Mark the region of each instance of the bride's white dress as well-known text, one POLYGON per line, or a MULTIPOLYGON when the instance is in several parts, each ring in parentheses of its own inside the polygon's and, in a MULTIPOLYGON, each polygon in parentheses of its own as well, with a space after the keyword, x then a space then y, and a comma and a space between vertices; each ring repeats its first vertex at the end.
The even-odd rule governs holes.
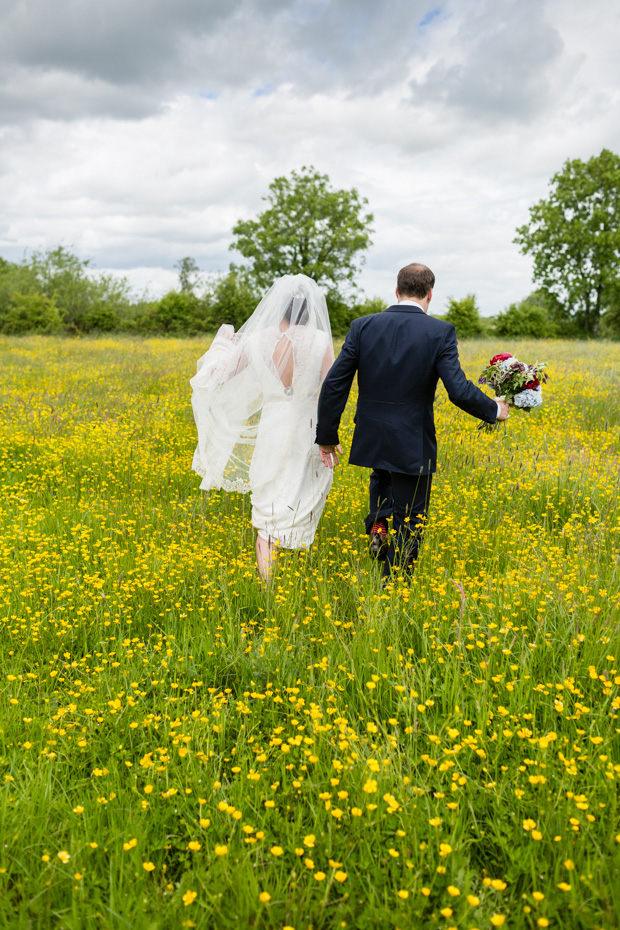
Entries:
POLYGON ((250 347, 250 365, 261 372, 264 398, 249 475, 252 506, 252 523, 263 538, 277 540, 280 546, 291 548, 307 547, 312 543, 332 482, 332 471, 322 464, 315 438, 317 408, 323 362, 329 345, 326 333, 301 326, 292 326, 284 333, 266 331, 260 334, 250 347), (293 359, 293 377, 290 386, 284 387, 273 361, 273 345, 280 339, 291 340, 293 359))
POLYGON ((222 326, 207 353, 198 361, 198 373, 191 379, 193 410, 199 438, 191 468, 202 477, 201 490, 219 488, 251 494, 253 524, 263 538, 287 548, 304 548, 312 544, 332 481, 332 471, 322 464, 315 438, 318 398, 322 381, 334 357, 325 299, 311 280, 302 275, 285 277, 277 283, 237 335, 231 326, 222 326), (283 318, 293 294, 296 311, 290 326, 283 318))

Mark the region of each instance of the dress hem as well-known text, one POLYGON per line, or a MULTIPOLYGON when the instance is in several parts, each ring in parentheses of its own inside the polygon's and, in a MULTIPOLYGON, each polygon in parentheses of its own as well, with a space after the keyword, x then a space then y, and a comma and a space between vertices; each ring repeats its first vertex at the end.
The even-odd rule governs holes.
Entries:
POLYGON ((268 533, 266 530, 255 527, 260 538, 268 542, 277 543, 279 548, 294 550, 295 549, 307 549, 313 544, 316 533, 314 533, 312 539, 308 541, 294 540, 290 537, 287 540, 286 536, 281 538, 272 533, 268 533))

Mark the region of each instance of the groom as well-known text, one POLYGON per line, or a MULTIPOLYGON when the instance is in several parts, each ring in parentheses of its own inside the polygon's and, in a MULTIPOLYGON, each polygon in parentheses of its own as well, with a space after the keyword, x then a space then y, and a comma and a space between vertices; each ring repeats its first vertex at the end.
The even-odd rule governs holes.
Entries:
POLYGON ((373 468, 370 484, 370 513, 366 520, 366 531, 371 535, 371 552, 379 556, 387 550, 384 575, 389 578, 396 563, 409 570, 417 557, 428 508, 437 453, 433 409, 437 382, 440 377, 451 401, 469 414, 489 423, 508 418, 508 404, 491 399, 466 378, 460 366, 454 326, 427 315, 435 280, 430 268, 414 263, 401 269, 397 276, 396 303, 380 313, 353 320, 339 356, 324 381, 319 399, 316 438, 324 465, 330 468, 339 463, 338 428, 354 376, 357 371, 359 393, 350 458, 350 464, 373 468), (388 547, 387 522, 393 516, 393 533, 388 547))

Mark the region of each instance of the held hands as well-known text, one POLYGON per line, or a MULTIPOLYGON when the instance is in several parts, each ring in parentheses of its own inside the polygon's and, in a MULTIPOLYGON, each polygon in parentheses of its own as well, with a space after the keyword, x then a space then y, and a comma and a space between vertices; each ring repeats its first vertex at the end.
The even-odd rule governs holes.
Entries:
POLYGON ((324 466, 332 469, 339 464, 339 457, 337 456, 344 454, 340 443, 336 446, 330 445, 319 445, 320 456, 324 466))

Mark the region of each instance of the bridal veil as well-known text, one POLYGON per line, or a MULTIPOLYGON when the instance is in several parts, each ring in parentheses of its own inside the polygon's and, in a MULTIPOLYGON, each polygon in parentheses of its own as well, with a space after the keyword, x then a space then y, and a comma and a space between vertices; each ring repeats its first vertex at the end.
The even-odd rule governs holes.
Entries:
MULTIPOLYGON (((330 322, 325 299, 316 282, 303 274, 282 276, 267 292, 251 316, 236 333, 231 325, 221 326, 209 349, 198 362, 197 373, 191 380, 193 411, 199 438, 191 468, 203 478, 200 487, 205 490, 216 488, 244 492, 250 491, 250 469, 265 404, 270 405, 270 421, 273 417, 273 402, 287 401, 285 421, 289 422, 297 407, 304 404, 316 390, 304 375, 317 346, 326 357, 328 368, 333 359, 330 322)), ((271 453, 276 467, 280 450, 276 439, 271 453)))

